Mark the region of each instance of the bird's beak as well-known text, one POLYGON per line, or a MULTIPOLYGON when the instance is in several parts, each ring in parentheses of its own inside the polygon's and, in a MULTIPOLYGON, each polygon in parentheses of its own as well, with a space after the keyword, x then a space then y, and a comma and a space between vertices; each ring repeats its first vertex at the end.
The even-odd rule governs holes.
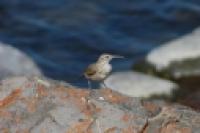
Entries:
POLYGON ((112 55, 112 58, 124 58, 124 56, 116 55, 112 55))

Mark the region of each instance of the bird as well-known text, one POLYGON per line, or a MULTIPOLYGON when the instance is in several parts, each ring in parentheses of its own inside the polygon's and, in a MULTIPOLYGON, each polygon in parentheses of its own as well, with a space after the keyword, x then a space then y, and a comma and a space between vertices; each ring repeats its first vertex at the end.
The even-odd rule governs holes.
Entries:
POLYGON ((109 53, 105 53, 101 55, 100 56, 95 63, 90 64, 85 70, 84 73, 85 78, 88 80, 88 86, 91 90, 91 82, 89 81, 96 81, 101 82, 104 88, 107 88, 104 82, 104 80, 108 77, 112 70, 112 64, 111 66, 110 61, 114 58, 124 58, 123 56, 108 54, 109 53))

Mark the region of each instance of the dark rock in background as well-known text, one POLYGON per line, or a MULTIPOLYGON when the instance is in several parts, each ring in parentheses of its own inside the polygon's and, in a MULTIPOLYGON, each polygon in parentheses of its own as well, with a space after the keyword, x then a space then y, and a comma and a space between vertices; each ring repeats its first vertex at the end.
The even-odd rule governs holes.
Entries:
POLYGON ((172 41, 152 50, 146 57, 144 62, 140 63, 139 63, 134 67, 136 71, 137 70, 154 75, 167 79, 172 80, 177 83, 178 83, 180 87, 180 91, 177 92, 176 97, 177 101, 181 101, 181 102, 186 104, 187 105, 191 104, 191 106, 197 108, 195 109, 200 109, 199 99, 196 98, 199 93, 200 91, 200 45, 200 41, 199 37, 200 33, 200 29, 196 29, 196 30, 189 34, 184 36, 183 37, 172 41), (184 100, 187 99, 189 100, 184 100))

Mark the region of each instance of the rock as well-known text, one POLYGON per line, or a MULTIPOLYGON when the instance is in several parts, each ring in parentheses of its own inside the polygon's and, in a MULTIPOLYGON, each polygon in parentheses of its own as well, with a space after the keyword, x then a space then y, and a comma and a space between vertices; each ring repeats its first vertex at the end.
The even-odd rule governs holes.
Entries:
POLYGON ((133 97, 149 97, 153 95, 165 95, 170 96, 174 90, 178 88, 178 85, 170 81, 159 78, 144 74, 137 72, 128 71, 124 72, 118 72, 114 73, 105 80, 105 83, 107 87, 111 89, 126 95, 133 97))
POLYGON ((189 106, 197 110, 200 110, 200 90, 196 91, 187 93, 188 94, 184 96, 186 97, 182 98, 183 97, 178 98, 177 102, 178 100, 178 102, 187 106, 189 106))
POLYGON ((63 83, 58 82, 45 79, 20 77, 16 77, 1 81, 0 88, 0 94, 5 94, 0 96, 0 132, 8 132, 12 133, 19 132, 25 132, 36 133, 40 132, 57 133, 80 133, 84 132, 91 133, 106 133, 137 132, 135 133, 144 132, 153 133, 162 131, 163 133, 172 132, 188 132, 198 133, 200 129, 200 113, 194 111, 181 105, 170 105, 162 102, 142 101, 137 98, 131 98, 108 89, 90 90, 83 89, 70 86, 63 86, 63 83))
POLYGON ((1 42, 0 43, 0 63, 1 61, 0 68, 0 72, 1 74, 0 79, 1 79, 12 76, 29 76, 33 75, 37 76, 41 76, 42 74, 40 70, 37 65, 33 62, 33 60, 19 50, 11 46, 8 45, 10 44, 5 44, 1 42))
POLYGON ((155 67, 156 71, 167 71, 171 77, 175 78, 176 79, 183 77, 194 76, 199 76, 200 74, 200 47, 199 42, 200 44, 200 37, 199 39, 200 34, 200 30, 199 28, 197 29, 191 33, 182 37, 162 45, 160 47, 156 48, 149 53, 146 58, 146 61, 154 67, 155 67))
POLYGON ((199 89, 200 85, 200 37, 199 39, 200 33, 200 28, 197 28, 197 29, 190 33, 180 38, 171 41, 164 44, 159 47, 158 47, 153 50, 146 56, 145 61, 142 62, 135 65, 134 68, 136 70, 168 79, 175 81, 180 87, 179 91, 174 98, 177 101, 186 105, 188 105, 195 108, 195 109, 199 109, 200 105, 198 97, 200 97, 199 89))

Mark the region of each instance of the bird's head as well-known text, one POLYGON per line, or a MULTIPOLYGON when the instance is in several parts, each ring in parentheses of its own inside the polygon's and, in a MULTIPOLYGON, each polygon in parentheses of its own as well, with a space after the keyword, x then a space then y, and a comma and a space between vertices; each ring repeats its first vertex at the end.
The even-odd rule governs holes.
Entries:
POLYGON ((103 54, 99 57, 98 61, 104 61, 108 62, 112 60, 114 58, 125 58, 123 56, 115 55, 105 53, 103 54))

